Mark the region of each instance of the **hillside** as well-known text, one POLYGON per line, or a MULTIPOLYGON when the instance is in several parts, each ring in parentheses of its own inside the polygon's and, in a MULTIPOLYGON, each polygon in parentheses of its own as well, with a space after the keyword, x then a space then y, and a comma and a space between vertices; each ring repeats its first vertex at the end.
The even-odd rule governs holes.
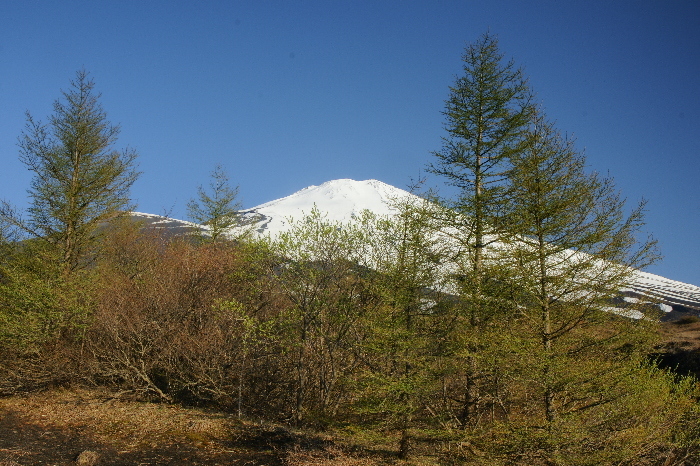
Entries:
MULTIPOLYGON (((396 210, 392 206, 398 201, 418 197, 408 192, 377 180, 356 181, 349 179, 340 179, 326 182, 318 186, 310 186, 285 197, 267 202, 242 212, 245 223, 257 234, 275 236, 289 228, 291 221, 298 220, 316 208, 331 222, 349 222, 364 210, 368 210, 380 216, 396 214, 396 210)), ((659 303, 662 310, 667 313, 666 319, 674 320, 688 314, 695 315, 700 314, 700 287, 638 270, 626 294, 628 299, 644 298, 659 303)), ((133 216, 151 226, 167 231, 169 235, 183 234, 197 226, 189 222, 148 214, 134 212, 133 216)))
MULTIPOLYGON (((551 465, 562 450, 589 465, 690 465, 700 450, 695 431, 684 434, 696 420, 696 382, 676 375, 697 373, 698 332, 695 287, 639 272, 628 290, 612 300, 609 292, 587 302, 590 268, 582 269, 582 293, 558 301, 555 345, 542 345, 541 306, 521 283, 528 275, 492 275, 490 295, 470 293, 471 279, 455 284, 466 291, 457 296, 436 287, 453 257, 432 255, 434 245, 453 247, 443 241, 444 223, 425 230, 422 223, 379 222, 363 224, 371 231, 324 223, 317 216, 295 225, 289 221, 317 208, 332 221, 350 220, 366 209, 392 216, 392 200, 412 195, 376 181, 337 180, 267 203, 245 213, 255 235, 279 235, 292 225, 297 236, 276 243, 228 241, 162 241, 206 227, 148 214, 133 214, 161 235, 135 225, 107 230, 98 262, 78 275, 53 277, 60 288, 45 289, 43 277, 16 273, 4 285, 7 326, 0 358, 0 458, 3 465, 75 464, 81 452, 96 451, 102 464, 202 464, 333 465, 414 464, 551 465), (659 325, 650 319, 629 319, 610 313, 655 293, 668 319, 659 345, 659 325), (377 262, 364 261, 374 250, 385 253, 377 262), (556 375, 557 385, 543 383, 556 375)), ((511 274, 511 268, 498 267, 493 272, 511 274)), ((35 257, 25 256, 26 266, 34 266, 35 257)))

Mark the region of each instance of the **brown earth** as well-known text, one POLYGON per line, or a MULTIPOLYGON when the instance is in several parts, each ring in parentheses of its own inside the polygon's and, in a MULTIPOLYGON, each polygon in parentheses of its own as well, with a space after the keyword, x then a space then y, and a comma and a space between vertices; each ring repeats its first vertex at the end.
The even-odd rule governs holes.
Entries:
POLYGON ((659 352, 655 355, 661 367, 670 369, 682 375, 693 375, 700 379, 700 318, 694 315, 688 314, 676 320, 668 322, 662 322, 661 327, 663 344, 659 346, 659 352))
POLYGON ((177 406, 120 400, 106 391, 53 389, 45 392, 0 399, 0 466, 34 465, 244 465, 297 466, 308 465, 365 466, 394 463, 386 454, 367 452, 353 453, 347 448, 321 436, 292 431, 284 427, 238 420, 225 414, 177 406), (87 451, 96 452, 99 456, 97 463, 88 461, 89 454, 79 455, 87 451))

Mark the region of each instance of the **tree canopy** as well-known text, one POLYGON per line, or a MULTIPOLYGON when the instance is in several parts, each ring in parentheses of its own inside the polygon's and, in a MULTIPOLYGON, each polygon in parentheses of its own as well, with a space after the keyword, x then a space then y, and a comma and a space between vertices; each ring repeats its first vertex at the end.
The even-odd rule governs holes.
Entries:
POLYGON ((240 209, 240 204, 237 200, 238 192, 238 187, 232 188, 229 183, 229 179, 222 165, 217 165, 211 175, 211 180, 209 185, 210 191, 208 192, 200 185, 198 189, 198 199, 191 199, 187 205, 189 216, 195 222, 206 227, 209 240, 216 241, 232 228, 241 224, 240 209))
POLYGON ((26 221, 5 201, 0 207, 0 216, 7 222, 15 225, 30 236, 51 244, 59 259, 66 271, 72 271, 82 266, 94 247, 101 226, 131 207, 130 189, 139 174, 135 169, 137 154, 133 149, 114 150, 120 128, 110 123, 99 101, 100 94, 94 93, 94 82, 85 70, 79 70, 68 91, 62 91, 62 98, 53 103, 54 112, 45 125, 36 120, 27 111, 27 125, 19 139, 20 159, 34 175, 28 192, 31 202, 26 221))

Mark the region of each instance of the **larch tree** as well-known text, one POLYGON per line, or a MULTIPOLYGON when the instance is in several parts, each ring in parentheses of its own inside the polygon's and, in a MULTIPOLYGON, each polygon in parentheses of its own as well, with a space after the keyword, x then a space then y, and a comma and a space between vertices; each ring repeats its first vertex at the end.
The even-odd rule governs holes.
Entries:
MULTIPOLYGON (((429 171, 445 178, 447 183, 459 189, 456 200, 447 203, 460 215, 451 216, 447 221, 459 232, 456 238, 462 246, 463 254, 460 285, 465 302, 466 325, 474 328, 494 313, 487 301, 485 283, 490 272, 485 257, 488 245, 499 240, 503 231, 500 227, 506 215, 507 175, 510 158, 522 148, 525 131, 534 111, 531 92, 523 73, 512 61, 505 62, 499 50, 497 39, 488 33, 466 48, 463 57, 463 74, 450 89, 444 112, 447 135, 443 139, 443 149, 432 154, 437 158, 429 167, 429 171)), ((478 399, 476 355, 478 345, 469 343, 465 351, 467 374, 464 406, 460 419, 465 424, 474 420, 478 399)))
POLYGON ((650 406, 643 414, 634 403, 649 396, 640 380, 662 392, 661 386, 671 386, 654 375, 644 361, 651 349, 646 319, 630 320, 617 314, 635 311, 630 307, 616 311, 613 304, 620 291, 631 283, 635 269, 647 265, 656 259, 655 241, 639 237, 644 224, 643 203, 626 214, 625 203, 619 196, 612 181, 585 171, 585 157, 541 115, 532 120, 524 150, 510 156, 513 166, 509 174, 512 240, 502 248, 504 263, 513 273, 513 279, 518 290, 513 301, 519 315, 511 340, 517 342, 514 359, 503 363, 520 369, 519 384, 526 389, 527 428, 520 432, 538 432, 535 436, 521 439, 527 445, 541 441, 539 452, 531 451, 533 462, 544 460, 557 464, 580 464, 595 458, 586 450, 601 451, 594 464, 607 464, 615 454, 620 462, 633 443, 638 449, 652 431, 640 432, 639 419, 652 426, 660 419, 650 406))
POLYGON ((138 176, 135 166, 137 154, 132 149, 117 150, 113 148, 120 130, 119 126, 110 123, 99 101, 100 95, 94 92, 94 82, 85 70, 79 70, 68 91, 62 91, 63 99, 56 100, 53 106, 54 112, 44 125, 27 113, 27 126, 19 138, 20 159, 33 174, 29 195, 31 202, 26 220, 7 202, 0 203, 0 216, 5 222, 15 225, 26 234, 50 245, 65 272, 70 273, 86 264, 95 250, 101 227, 124 211, 130 209, 130 189, 138 176))
POLYGON ((488 235, 494 233, 504 209, 506 175, 511 155, 521 149, 524 134, 533 111, 531 92, 521 69, 516 68, 512 61, 504 63, 503 56, 499 51, 497 39, 485 33, 477 42, 468 46, 463 56, 463 76, 458 78, 452 87, 444 111, 447 136, 443 138, 443 149, 432 154, 438 159, 428 167, 431 172, 446 178, 446 183, 459 189, 458 199, 451 203, 455 210, 465 215, 458 217, 468 223, 469 245, 473 255, 473 268, 477 277, 483 264, 484 249, 493 238, 488 235))
POLYGON ((187 205, 189 216, 196 223, 206 226, 210 241, 215 242, 221 239, 232 228, 241 225, 240 204, 237 200, 239 188, 230 186, 229 179, 222 165, 217 165, 211 174, 211 180, 209 186, 210 190, 208 193, 201 185, 198 189, 198 199, 191 199, 187 205))
POLYGON ((443 215, 441 205, 414 196, 391 200, 396 213, 390 217, 376 217, 365 223, 370 251, 368 265, 377 273, 372 285, 382 302, 372 313, 366 337, 362 344, 365 359, 369 362, 359 384, 363 389, 358 404, 364 408, 366 414, 383 416, 384 427, 400 434, 398 453, 401 458, 407 458, 417 437, 421 437, 420 426, 425 427, 425 410, 433 413, 434 420, 442 415, 442 402, 434 394, 443 381, 439 375, 448 351, 445 345, 451 316, 447 311, 450 303, 444 271, 446 259, 449 255, 449 244, 441 233, 439 220, 443 215))

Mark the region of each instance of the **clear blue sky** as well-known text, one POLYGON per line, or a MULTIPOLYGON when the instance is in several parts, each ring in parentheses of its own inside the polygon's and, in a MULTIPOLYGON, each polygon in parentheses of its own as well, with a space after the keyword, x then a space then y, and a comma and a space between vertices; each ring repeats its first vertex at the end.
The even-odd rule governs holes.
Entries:
MULTIPOLYGON (((498 36, 502 52, 523 67, 547 114, 586 151, 591 169, 612 175, 623 195, 634 203, 645 197, 648 201, 648 228, 660 241, 665 260, 648 271, 700 286, 700 156, 700 2, 696 0, 636 1, 380 1, 293 0, 187 1, 62 1, 10 0, 0 2, 0 197, 24 208, 31 175, 18 160, 17 138, 25 125, 25 110, 45 122, 55 100, 82 66, 92 74, 110 120, 122 126, 118 147, 131 146, 139 152, 142 175, 132 192, 140 211, 186 217, 185 205, 218 162, 225 166, 246 208, 281 197, 304 187, 337 178, 376 179, 403 188, 431 162, 430 152, 441 148, 443 103, 461 67, 460 57, 465 45, 488 30, 498 36)), ((431 177, 429 183, 440 188, 442 181, 431 177)))

